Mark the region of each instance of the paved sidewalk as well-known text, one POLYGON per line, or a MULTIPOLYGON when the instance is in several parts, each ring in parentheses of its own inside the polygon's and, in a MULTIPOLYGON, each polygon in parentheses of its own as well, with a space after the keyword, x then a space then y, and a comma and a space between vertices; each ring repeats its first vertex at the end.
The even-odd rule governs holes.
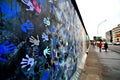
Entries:
POLYGON ((94 50, 92 46, 91 46, 89 50, 89 54, 88 54, 84 68, 84 71, 83 69, 82 73, 80 77, 80 80, 102 80, 102 66, 100 62, 99 61, 98 56, 97 56, 95 51, 94 50))

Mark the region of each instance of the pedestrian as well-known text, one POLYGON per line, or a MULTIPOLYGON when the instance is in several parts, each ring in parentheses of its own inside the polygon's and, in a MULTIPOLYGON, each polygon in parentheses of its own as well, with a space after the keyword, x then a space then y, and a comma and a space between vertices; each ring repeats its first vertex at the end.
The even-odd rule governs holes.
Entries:
POLYGON ((101 40, 98 44, 99 50, 101 52, 102 45, 102 41, 101 40))
POLYGON ((108 47, 108 43, 106 41, 104 44, 105 52, 107 52, 108 47))
POLYGON ((91 45, 92 45, 94 49, 95 45, 94 41, 91 41, 91 45))

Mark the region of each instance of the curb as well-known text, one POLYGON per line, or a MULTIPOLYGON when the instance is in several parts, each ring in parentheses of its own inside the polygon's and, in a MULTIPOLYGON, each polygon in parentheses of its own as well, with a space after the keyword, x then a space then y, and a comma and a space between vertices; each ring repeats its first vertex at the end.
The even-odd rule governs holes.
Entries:
POLYGON ((89 53, 90 45, 89 47, 86 51, 82 57, 83 58, 79 57, 82 59, 77 61, 79 61, 79 63, 75 72, 71 78, 70 80, 80 80, 81 73, 84 68, 84 67, 88 53, 89 53))

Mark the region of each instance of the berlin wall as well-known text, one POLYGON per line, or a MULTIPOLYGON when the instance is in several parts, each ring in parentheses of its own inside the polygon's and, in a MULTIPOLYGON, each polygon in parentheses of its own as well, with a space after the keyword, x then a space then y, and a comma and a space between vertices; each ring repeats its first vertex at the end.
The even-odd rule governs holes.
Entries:
POLYGON ((89 39, 82 21, 79 16, 78 13, 75 8, 73 2, 70 1, 72 0, 0 0, 0 80, 70 80, 73 75, 79 67, 84 54, 86 54, 86 50, 88 49, 88 43, 89 39))

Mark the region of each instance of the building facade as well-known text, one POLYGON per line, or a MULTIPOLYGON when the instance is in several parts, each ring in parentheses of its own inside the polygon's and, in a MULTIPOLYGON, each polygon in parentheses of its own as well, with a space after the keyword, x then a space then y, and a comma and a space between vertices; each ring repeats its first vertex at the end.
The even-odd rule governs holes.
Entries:
POLYGON ((112 34, 112 30, 110 30, 106 32, 106 39, 108 42, 112 42, 113 41, 112 37, 113 39, 112 34))
POLYGON ((112 29, 113 42, 120 42, 120 24, 118 24, 118 26, 112 29))

